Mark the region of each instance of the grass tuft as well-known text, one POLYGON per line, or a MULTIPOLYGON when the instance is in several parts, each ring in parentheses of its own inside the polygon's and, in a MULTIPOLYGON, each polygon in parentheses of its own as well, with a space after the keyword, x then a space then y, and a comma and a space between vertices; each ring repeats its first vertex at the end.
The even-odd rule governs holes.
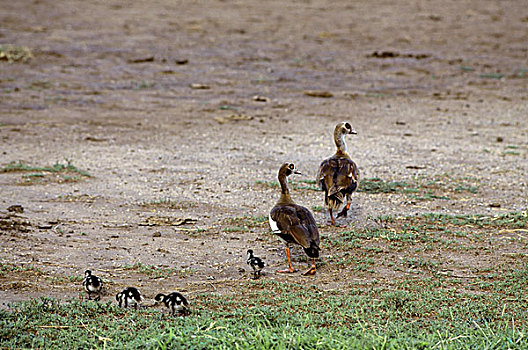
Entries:
POLYGON ((0 169, 0 173, 7 173, 16 172, 29 173, 22 176, 24 180, 24 184, 46 181, 67 182, 74 182, 82 180, 83 178, 92 177, 89 173, 76 167, 71 160, 66 160, 66 164, 56 163, 51 166, 32 166, 22 161, 17 162, 13 161, 0 169))
POLYGON ((130 265, 124 265, 122 269, 129 270, 134 270, 139 273, 149 276, 151 279, 166 278, 174 275, 178 275, 182 278, 192 275, 193 271, 190 269, 181 269, 165 267, 160 267, 153 265, 149 265, 140 262, 130 265))
MULTIPOLYGON (((289 181, 290 186, 291 185, 293 189, 298 190, 302 190, 321 191, 321 189, 314 184, 316 184, 315 180, 300 180, 296 181, 289 181)), ((261 185, 272 188, 279 188, 280 184, 276 181, 268 181, 258 180, 257 179, 256 184, 261 185)))
POLYGON ((404 189, 410 185, 405 182, 386 182, 379 178, 368 178, 360 181, 360 184, 358 190, 360 192, 364 192, 372 194, 381 193, 385 193, 400 192, 404 189))
POLYGON ((10 63, 19 62, 26 63, 34 57, 30 49, 26 47, 9 45, 0 45, 0 61, 4 60, 10 63))

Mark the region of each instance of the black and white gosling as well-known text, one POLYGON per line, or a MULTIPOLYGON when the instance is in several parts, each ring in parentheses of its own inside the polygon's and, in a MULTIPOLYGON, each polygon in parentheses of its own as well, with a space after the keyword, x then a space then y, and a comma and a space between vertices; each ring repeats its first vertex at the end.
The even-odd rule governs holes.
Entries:
POLYGON ((184 314, 183 315, 187 313, 190 306, 186 299, 183 295, 178 292, 172 292, 171 294, 165 295, 161 293, 157 294, 155 298, 157 304, 162 301, 168 309, 171 315, 180 314, 184 314))
POLYGON ((92 295, 96 294, 96 298, 93 300, 100 300, 100 294, 102 290, 103 284, 101 278, 92 274, 91 270, 86 270, 85 272, 85 276, 83 280, 82 284, 87 292, 88 294, 88 300, 92 300, 92 295))
POLYGON ((249 249, 247 252, 248 257, 247 260, 247 264, 253 268, 253 279, 257 279, 259 278, 261 274, 261 270, 264 268, 265 264, 260 258, 253 255, 253 250, 249 249))
POLYGON ((138 308, 138 304, 142 302, 143 298, 140 292, 137 288, 133 287, 128 287, 123 290, 123 291, 116 294, 116 300, 119 304, 119 307, 123 307, 126 308, 133 305, 136 310, 138 308))

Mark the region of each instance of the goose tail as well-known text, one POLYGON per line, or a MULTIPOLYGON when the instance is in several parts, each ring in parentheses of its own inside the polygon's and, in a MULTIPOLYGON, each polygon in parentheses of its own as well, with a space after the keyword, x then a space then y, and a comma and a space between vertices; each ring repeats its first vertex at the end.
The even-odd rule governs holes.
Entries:
POLYGON ((343 193, 339 192, 330 195, 325 198, 325 203, 327 208, 330 209, 334 210, 338 210, 340 207, 344 202, 344 197, 343 193))

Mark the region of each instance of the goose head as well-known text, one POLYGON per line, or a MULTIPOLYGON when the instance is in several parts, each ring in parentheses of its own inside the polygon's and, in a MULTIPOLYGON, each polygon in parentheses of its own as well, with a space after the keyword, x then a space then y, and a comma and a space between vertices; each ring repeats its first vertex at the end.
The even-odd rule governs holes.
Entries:
POLYGON ((347 153, 347 146, 345 140, 345 135, 350 134, 357 134, 357 133, 350 123, 346 122, 341 123, 337 124, 334 133, 334 141, 336 145, 337 149, 336 155, 340 156, 347 153))
POLYGON ((338 134, 344 135, 347 134, 357 134, 356 130, 354 129, 350 123, 346 122, 342 122, 337 125, 335 130, 337 135, 338 134))
POLYGON ((293 163, 284 163, 279 170, 279 178, 282 175, 288 176, 292 174, 301 174, 301 172, 297 170, 297 169, 293 163))

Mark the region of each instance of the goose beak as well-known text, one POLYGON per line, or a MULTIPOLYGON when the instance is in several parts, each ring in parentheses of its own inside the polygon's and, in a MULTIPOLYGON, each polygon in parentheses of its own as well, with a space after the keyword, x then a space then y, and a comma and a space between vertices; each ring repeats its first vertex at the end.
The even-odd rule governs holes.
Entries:
POLYGON ((299 171, 295 169, 294 172, 294 174, 298 174, 301 175, 303 174, 299 171))
POLYGON ((353 128, 350 132, 350 134, 357 134, 357 131, 354 129, 353 128))

